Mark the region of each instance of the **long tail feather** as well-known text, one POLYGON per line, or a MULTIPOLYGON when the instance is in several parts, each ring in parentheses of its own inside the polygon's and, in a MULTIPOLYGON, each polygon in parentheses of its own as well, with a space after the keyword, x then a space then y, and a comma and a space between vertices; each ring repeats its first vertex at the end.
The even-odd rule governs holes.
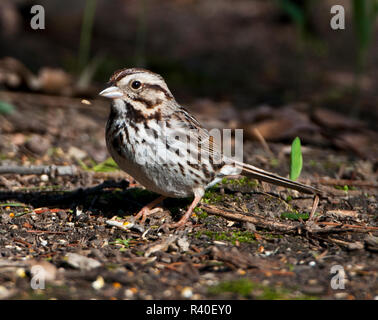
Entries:
POLYGON ((251 165, 235 161, 236 167, 243 170, 241 174, 250 177, 263 181, 277 185, 293 189, 302 192, 310 194, 320 194, 324 192, 314 187, 297 182, 291 180, 272 173, 258 168, 251 165))

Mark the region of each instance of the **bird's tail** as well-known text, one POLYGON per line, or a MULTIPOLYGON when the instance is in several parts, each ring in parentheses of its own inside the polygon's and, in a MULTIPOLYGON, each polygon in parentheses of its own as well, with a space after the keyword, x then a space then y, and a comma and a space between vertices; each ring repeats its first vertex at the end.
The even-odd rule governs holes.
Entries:
POLYGON ((324 193, 318 189, 308 185, 304 184, 288 179, 267 171, 263 170, 251 165, 236 161, 234 161, 234 165, 241 171, 241 175, 247 176, 252 178, 270 183, 300 191, 301 192, 311 194, 319 194, 324 193))

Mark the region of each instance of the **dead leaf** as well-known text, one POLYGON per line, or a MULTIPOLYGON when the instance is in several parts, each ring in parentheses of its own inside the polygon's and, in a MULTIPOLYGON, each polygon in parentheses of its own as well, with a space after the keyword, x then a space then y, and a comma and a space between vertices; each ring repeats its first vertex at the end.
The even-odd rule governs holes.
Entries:
POLYGON ((337 129, 360 129, 365 127, 365 123, 359 120, 352 118, 346 116, 328 109, 319 108, 314 111, 313 116, 314 120, 326 128, 337 129))
POLYGON ((356 211, 350 210, 343 210, 340 209, 336 210, 330 210, 325 213, 328 215, 334 215, 344 217, 351 217, 356 218, 358 215, 356 211))
POLYGON ((38 78, 42 90, 47 93, 54 94, 59 94, 63 93, 68 90, 72 82, 71 76, 62 69, 51 68, 45 67, 39 71, 38 78))
POLYGON ((175 242, 177 240, 178 236, 170 236, 161 240, 161 242, 152 246, 147 249, 144 256, 147 257, 148 257, 152 254, 158 251, 166 251, 171 243, 175 242))

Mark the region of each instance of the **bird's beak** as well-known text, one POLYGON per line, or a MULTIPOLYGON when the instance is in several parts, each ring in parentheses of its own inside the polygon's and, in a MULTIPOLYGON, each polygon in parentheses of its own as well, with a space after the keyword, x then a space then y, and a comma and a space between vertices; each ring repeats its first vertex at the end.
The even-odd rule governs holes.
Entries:
POLYGON ((100 92, 99 95, 100 95, 107 98, 119 98, 123 96, 123 94, 118 87, 114 86, 110 86, 112 87, 109 87, 100 92))

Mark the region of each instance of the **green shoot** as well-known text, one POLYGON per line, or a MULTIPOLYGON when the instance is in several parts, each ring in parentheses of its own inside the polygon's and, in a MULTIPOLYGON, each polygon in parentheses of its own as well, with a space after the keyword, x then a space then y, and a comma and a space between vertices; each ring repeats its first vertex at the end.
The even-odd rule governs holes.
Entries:
POLYGON ((291 149, 291 153, 290 174, 290 179, 292 180, 296 180, 299 176, 301 172, 303 163, 303 161, 301 149, 301 144, 300 140, 297 136, 292 143, 291 149))

